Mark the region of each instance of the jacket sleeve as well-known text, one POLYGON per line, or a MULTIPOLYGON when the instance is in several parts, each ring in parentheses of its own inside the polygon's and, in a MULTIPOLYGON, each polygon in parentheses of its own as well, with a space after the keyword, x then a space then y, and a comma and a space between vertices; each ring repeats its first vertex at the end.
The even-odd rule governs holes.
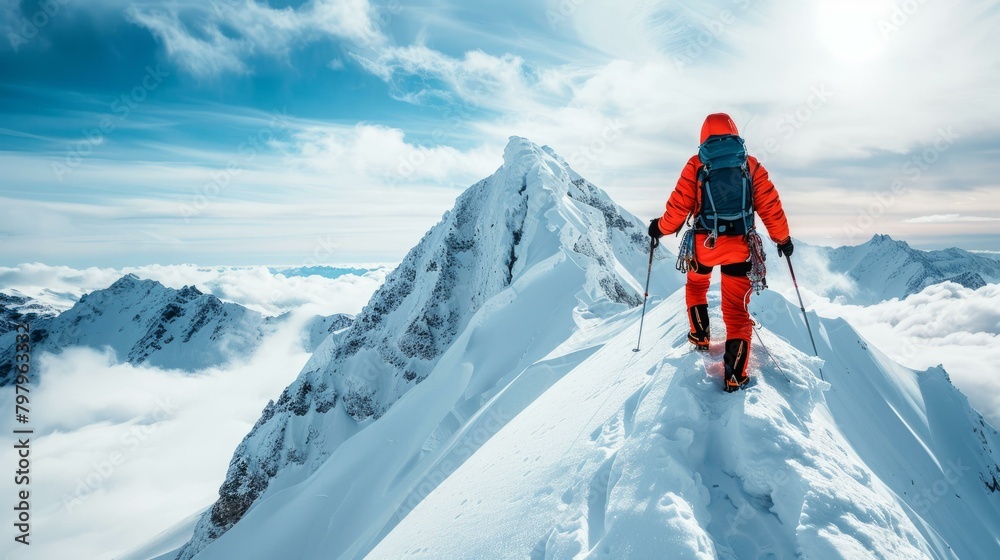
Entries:
POLYGON ((667 202, 665 211, 658 224, 661 231, 666 235, 672 234, 680 230, 688 216, 695 212, 697 193, 697 168, 700 160, 695 155, 686 164, 676 185, 667 202))
POLYGON ((790 239, 789 228, 779 195, 765 168, 755 158, 751 158, 749 163, 752 171, 754 208, 764 224, 771 239, 776 243, 781 243, 790 239))

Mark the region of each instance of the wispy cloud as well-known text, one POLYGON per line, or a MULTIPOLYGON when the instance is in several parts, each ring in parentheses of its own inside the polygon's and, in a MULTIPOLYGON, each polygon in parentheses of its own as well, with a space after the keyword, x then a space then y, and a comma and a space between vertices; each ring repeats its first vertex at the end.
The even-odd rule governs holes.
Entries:
MULTIPOLYGON (((499 165, 503 145, 499 143, 481 146, 464 151, 442 144, 423 145, 407 142, 403 130, 377 125, 360 124, 355 126, 309 126, 295 134, 291 159, 327 176, 350 177, 355 180, 382 182, 389 186, 424 184, 450 185, 459 188, 464 188, 499 165), (453 183, 459 177, 461 182, 453 183)), ((442 135, 446 126, 442 125, 442 135)))
POLYGON ((211 77, 230 72, 240 74, 254 71, 247 59, 257 55, 287 58, 289 51, 296 43, 324 40, 344 41, 357 47, 370 47, 385 42, 385 37, 380 29, 375 8, 366 0, 311 0, 299 8, 274 8, 254 0, 214 0, 208 3, 185 3, 168 5, 139 4, 129 7, 127 13, 134 22, 147 28, 162 42, 169 57, 192 74, 201 77, 211 77))
POLYGON ((143 8, 133 7, 128 9, 133 21, 148 28, 164 45, 168 56, 183 68, 198 76, 213 76, 224 72, 245 73, 250 70, 244 60, 245 53, 253 49, 252 44, 244 40, 231 38, 222 33, 218 26, 204 25, 201 29, 201 37, 197 37, 188 31, 176 11, 149 11, 143 8))
POLYGON ((481 107, 496 110, 520 110, 544 93, 544 84, 535 70, 528 67, 520 56, 510 54, 492 55, 479 50, 469 50, 461 57, 450 56, 421 44, 402 47, 379 48, 375 57, 357 53, 353 55, 365 69, 394 86, 400 99, 416 102, 433 102, 433 98, 450 103, 471 103, 474 109, 481 107), (415 87, 408 82, 413 78, 418 78, 415 87))
POLYGON ((974 216, 955 214, 937 214, 933 215, 923 216, 905 219, 902 221, 906 223, 921 224, 944 223, 971 222, 983 222, 1000 221, 1000 217, 974 216))

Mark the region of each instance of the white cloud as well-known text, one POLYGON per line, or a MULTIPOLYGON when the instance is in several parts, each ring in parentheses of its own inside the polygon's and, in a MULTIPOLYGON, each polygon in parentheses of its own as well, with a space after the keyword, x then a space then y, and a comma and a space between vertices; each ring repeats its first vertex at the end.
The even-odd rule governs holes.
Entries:
POLYGON ((401 99, 416 102, 429 102, 433 99, 456 105, 465 113, 474 113, 483 108, 506 111, 531 109, 542 110, 543 106, 535 101, 546 88, 536 88, 542 82, 520 56, 510 54, 492 55, 479 50, 469 50, 460 58, 450 56, 421 44, 402 47, 388 47, 377 49, 375 56, 354 53, 354 57, 366 70, 398 88, 396 94, 401 99), (404 84, 406 80, 415 76, 439 85, 423 86, 414 90, 404 84))
POLYGON ((970 222, 1000 221, 1000 218, 995 217, 973 216, 954 214, 936 214, 934 215, 922 216, 914 218, 909 218, 902 221, 906 223, 922 224, 943 223, 970 222))
POLYGON ((249 69, 243 59, 244 52, 250 48, 248 42, 228 37, 215 26, 205 26, 200 30, 204 38, 197 37, 190 33, 181 22, 176 11, 152 11, 133 6, 129 8, 128 12, 133 21, 148 28, 164 45, 168 56, 173 59, 189 72, 198 76, 211 76, 228 72, 240 74, 247 73, 249 69))
POLYGON ((245 73, 253 71, 246 59, 258 54, 287 58, 289 50, 296 42, 332 39, 360 47, 370 47, 383 43, 385 39, 376 20, 377 12, 368 0, 311 0, 298 9, 289 7, 277 9, 253 0, 218 0, 208 3, 173 4, 167 7, 138 4, 129 6, 127 13, 134 22, 149 29, 164 45, 168 55, 189 72, 199 77, 210 77, 226 73, 245 73))
POLYGON ((867 307, 837 304, 821 299, 814 299, 809 306, 824 316, 843 317, 880 350, 906 366, 921 370, 941 364, 947 370, 954 384, 968 396, 971 403, 995 426, 1000 426, 1000 378, 995 364, 1000 363, 1000 285, 991 284, 974 291, 953 283, 943 283, 930 286, 902 301, 895 299, 867 307))
MULTIPOLYGON (((464 188, 495 170, 501 162, 503 144, 485 145, 465 151, 441 144, 423 146, 406 142, 402 130, 378 125, 360 124, 353 127, 329 126, 311 126, 296 134, 293 160, 325 175, 355 181, 375 182, 392 187, 419 184, 464 188)), ((433 132, 432 136, 447 134, 448 123, 443 123, 440 130, 433 132)))
POLYGON ((391 13, 392 9, 376 8, 367 0, 312 0, 302 11, 301 19, 311 21, 316 28, 332 36, 343 38, 362 45, 373 45, 382 41, 383 37, 379 29, 379 18, 391 13))
POLYGON ((113 269, 93 267, 79 270, 64 266, 50 266, 39 263, 28 263, 12 267, 0 267, 0 290, 20 293, 41 301, 60 311, 70 308, 83 294, 107 287, 123 275, 113 269))
MULTIPOLYGON (((268 399, 274 399, 297 374, 309 356, 300 348, 298 331, 304 317, 300 317, 281 332, 271 337, 248 363, 191 374, 113 363, 106 356, 89 349, 73 349, 58 355, 39 355, 39 385, 32 388, 32 477, 31 481, 32 543, 28 552, 8 538, 0 548, 0 554, 28 558, 110 558, 145 542, 167 527, 214 501, 235 447, 254 424, 268 399)), ((0 412, 13 416, 13 390, 4 388, 0 412)), ((6 445, 1 457, 6 464, 16 464, 13 449, 6 445)), ((14 496, 13 476, 3 484, 5 494, 14 496)))
MULTIPOLYGON (((844 273, 831 271, 829 260, 817 247, 798 245, 794 252, 794 268, 796 275, 796 280, 801 288, 806 305, 811 305, 812 298, 835 296, 840 302, 859 292, 856 282, 844 273)), ((768 258, 765 262, 768 270, 767 279, 770 289, 780 292, 791 301, 798 301, 786 259, 777 256, 773 242, 765 241, 768 258)))
MULTIPOLYGON (((463 151, 441 144, 422 146, 405 141, 400 130, 371 125, 343 126, 298 122, 289 136, 273 146, 285 152, 260 151, 251 161, 234 152, 201 153, 198 160, 171 164, 93 159, 66 177, 66 189, 102 184, 102 193, 81 202, 55 202, 17 198, 0 200, 11 216, 4 228, 9 237, 0 241, 5 264, 30 261, 84 265, 95 262, 117 265, 150 263, 253 264, 301 265, 318 260, 321 264, 366 261, 397 261, 450 208, 460 191, 495 170, 501 163, 503 142, 463 151)), ((43 189, 53 181, 42 156, 0 155, 0 162, 10 162, 20 176, 15 179, 27 193, 31 184, 43 189)), ((453 132, 443 123, 441 135, 453 132)))

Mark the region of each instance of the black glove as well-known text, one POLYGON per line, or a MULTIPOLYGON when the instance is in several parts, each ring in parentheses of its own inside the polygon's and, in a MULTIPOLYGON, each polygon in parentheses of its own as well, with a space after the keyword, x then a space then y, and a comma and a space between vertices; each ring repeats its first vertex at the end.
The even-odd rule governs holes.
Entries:
POLYGON ((665 235, 660 229, 658 223, 660 218, 655 218, 651 220, 650 225, 648 231, 648 235, 653 239, 657 240, 665 235))
POLYGON ((792 242, 791 237, 785 241, 777 244, 777 249, 780 256, 790 257, 794 250, 794 246, 792 242))

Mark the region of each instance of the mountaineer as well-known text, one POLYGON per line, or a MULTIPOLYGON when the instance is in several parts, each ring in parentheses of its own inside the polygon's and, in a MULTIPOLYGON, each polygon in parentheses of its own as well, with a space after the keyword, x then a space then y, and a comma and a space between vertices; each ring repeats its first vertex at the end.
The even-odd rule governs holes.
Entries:
POLYGON ((748 154, 734 122, 726 113, 708 115, 702 127, 699 152, 688 160, 661 216, 650 221, 649 234, 655 243, 660 237, 678 232, 691 216, 694 224, 682 240, 677 269, 687 273, 686 302, 690 324, 689 341, 699 350, 708 350, 710 339, 707 293, 713 268, 719 265, 721 272, 722 314, 726 329, 724 388, 728 393, 742 388, 750 380, 746 370, 749 359, 753 324, 748 309, 751 292, 765 288, 762 245, 755 229, 755 214, 759 215, 770 237, 777 245, 779 255, 790 256, 794 249, 779 195, 766 170, 756 158, 748 154))

